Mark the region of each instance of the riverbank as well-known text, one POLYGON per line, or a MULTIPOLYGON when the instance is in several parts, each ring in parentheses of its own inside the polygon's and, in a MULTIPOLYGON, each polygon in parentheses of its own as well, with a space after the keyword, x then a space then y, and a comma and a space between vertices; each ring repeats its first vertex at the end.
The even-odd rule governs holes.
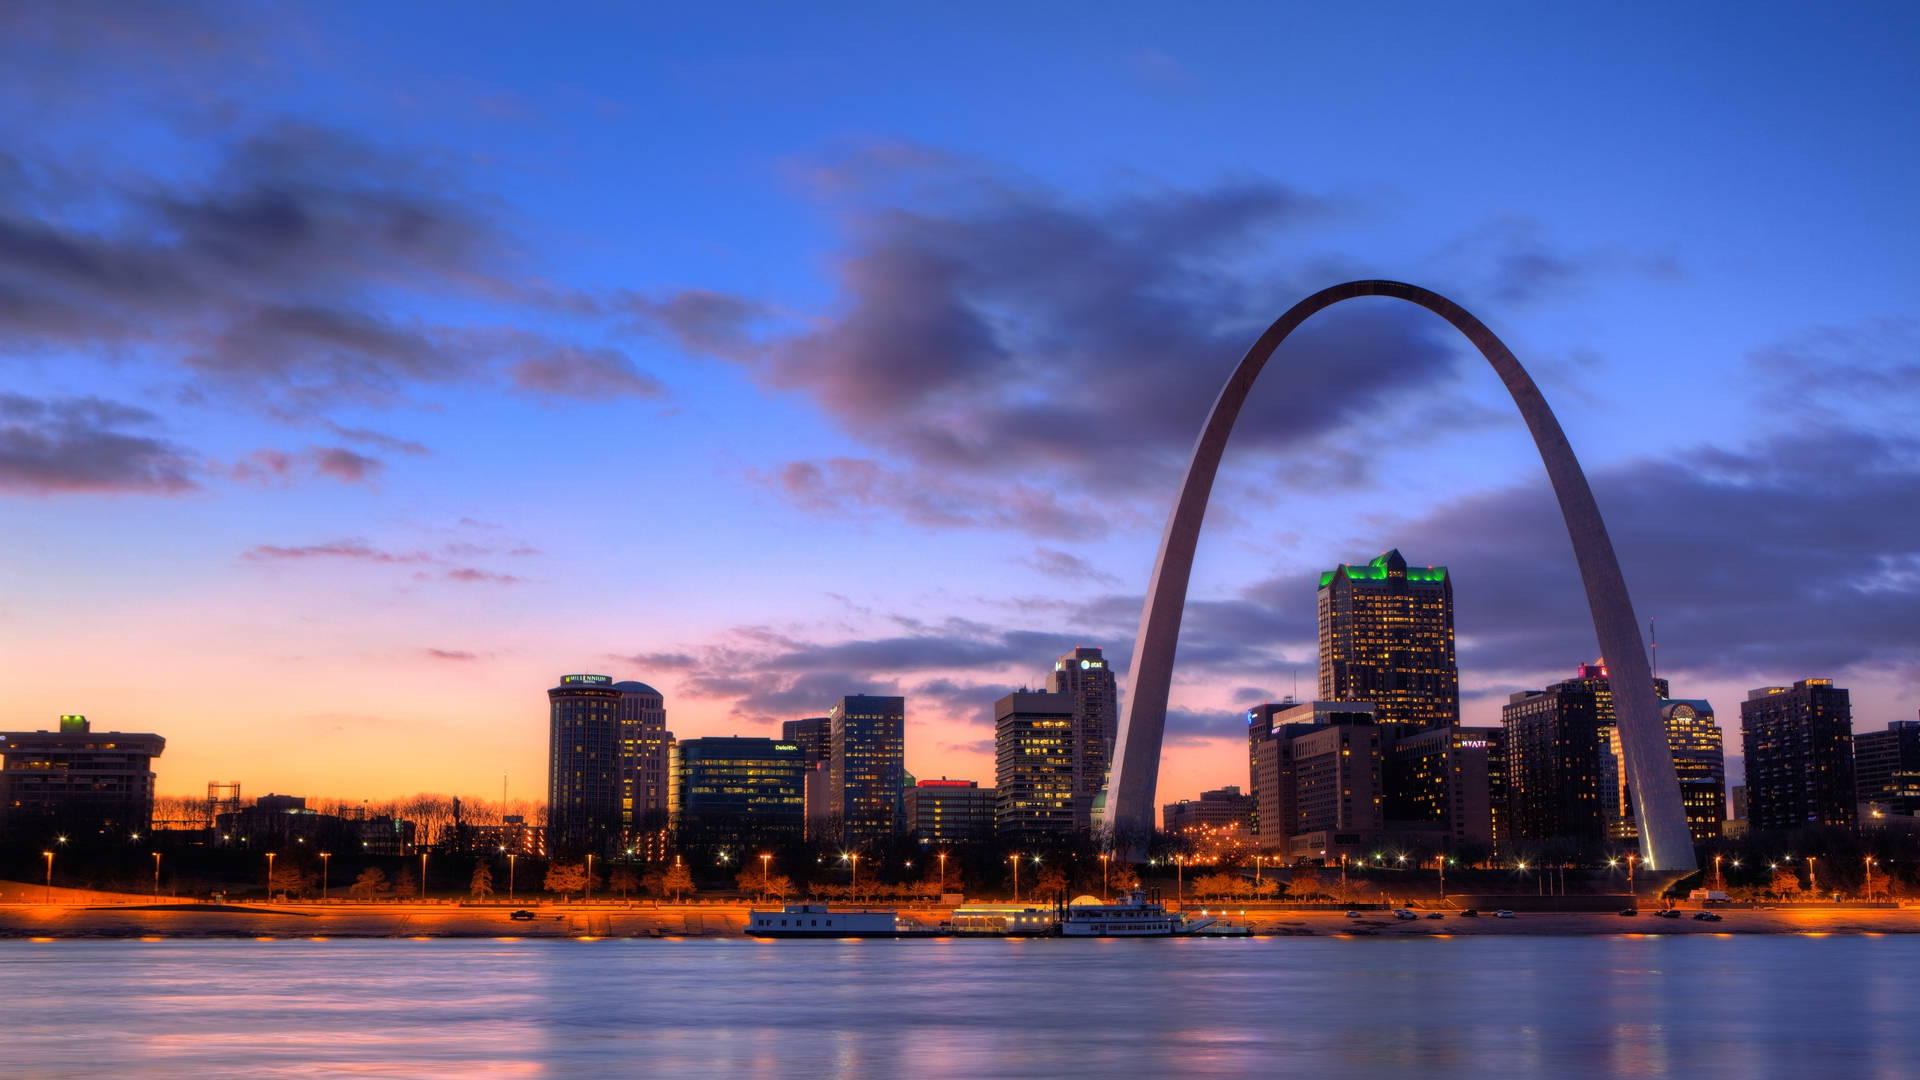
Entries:
MULTIPOLYGON (((413 938, 560 938, 735 937, 743 935, 749 904, 589 904, 469 905, 449 903, 208 904, 158 903, 0 905, 0 939, 413 938), (533 912, 532 919, 511 919, 513 909, 533 912)), ((1354 919, 1337 910, 1275 910, 1207 909, 1266 936, 1389 937, 1657 935, 1920 934, 1920 908, 1808 907, 1720 910, 1721 922, 1696 921, 1691 908, 1679 919, 1656 919, 1648 908, 1637 916, 1584 912, 1523 912, 1513 919, 1495 919, 1489 911, 1471 919, 1450 911, 1441 919, 1398 920, 1388 911, 1369 911, 1354 919)), ((947 908, 903 909, 903 917, 932 930, 951 914, 947 908)))

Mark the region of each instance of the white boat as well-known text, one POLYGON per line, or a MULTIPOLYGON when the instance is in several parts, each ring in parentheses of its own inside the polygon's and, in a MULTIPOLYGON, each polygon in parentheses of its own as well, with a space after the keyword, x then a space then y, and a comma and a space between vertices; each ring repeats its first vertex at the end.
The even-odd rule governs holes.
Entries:
POLYGON ((777 911, 750 910, 745 933, 750 936, 776 938, 896 937, 914 932, 914 927, 891 910, 832 910, 828 905, 790 904, 777 911))
POLYGON ((1065 907, 1060 926, 1060 935, 1071 937, 1164 937, 1187 935, 1210 935, 1217 921, 1214 917, 1191 918, 1180 912, 1170 912, 1145 890, 1134 890, 1125 894, 1122 900, 1111 903, 1089 895, 1078 896, 1065 907))

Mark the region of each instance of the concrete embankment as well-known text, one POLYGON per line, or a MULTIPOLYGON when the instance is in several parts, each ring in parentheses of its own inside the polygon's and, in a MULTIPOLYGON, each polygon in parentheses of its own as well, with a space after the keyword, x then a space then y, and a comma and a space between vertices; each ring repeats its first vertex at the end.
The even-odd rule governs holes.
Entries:
MULTIPOLYGON (((0 905, 0 939, 160 938, 445 937, 450 938, 739 937, 746 923, 748 904, 533 904, 525 905, 433 903, 222 904, 155 902, 153 897, 123 897, 121 903, 37 903, 0 905), (512 919, 513 910, 531 911, 533 919, 512 919)), ((1442 919, 1399 920, 1387 911, 1367 911, 1355 919, 1338 910, 1260 910, 1231 907, 1206 909, 1262 934, 1283 936, 1420 937, 1642 934, 1920 934, 1920 908, 1813 906, 1770 909, 1721 909, 1721 922, 1696 921, 1690 909, 1678 919, 1655 918, 1649 910, 1632 917, 1590 912, 1522 912, 1514 919, 1495 919, 1489 911, 1470 919, 1448 911, 1442 919)), ((902 912, 910 920, 931 930, 950 914, 945 908, 913 908, 902 912)))

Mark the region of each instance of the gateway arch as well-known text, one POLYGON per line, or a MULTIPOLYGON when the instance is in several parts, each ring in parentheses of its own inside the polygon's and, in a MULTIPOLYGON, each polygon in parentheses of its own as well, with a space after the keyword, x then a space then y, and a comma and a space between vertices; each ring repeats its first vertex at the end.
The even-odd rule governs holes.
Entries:
POLYGON ((1334 286, 1301 300, 1266 330, 1227 380, 1200 434, 1160 544, 1135 641, 1125 714, 1120 723, 1108 785, 1106 820, 1111 840, 1137 857, 1153 827, 1157 779, 1173 663, 1196 546, 1210 491, 1234 422, 1253 383, 1276 348, 1310 316, 1334 304, 1357 297, 1380 296, 1410 301, 1440 316, 1469 339, 1499 374, 1525 421, 1547 470, 1573 545, 1603 657, 1612 677, 1614 707, 1638 822, 1642 856, 1649 869, 1691 871, 1696 863, 1664 724, 1658 709, 1648 659, 1617 559, 1589 485, 1562 430, 1536 385, 1508 348, 1478 319, 1445 297, 1411 284, 1369 279, 1334 286))

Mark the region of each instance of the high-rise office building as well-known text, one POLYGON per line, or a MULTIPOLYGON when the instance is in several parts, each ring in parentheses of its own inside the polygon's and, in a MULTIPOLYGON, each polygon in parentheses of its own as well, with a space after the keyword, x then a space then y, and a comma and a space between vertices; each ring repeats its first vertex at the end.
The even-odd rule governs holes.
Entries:
MULTIPOLYGON (((1723 836, 1726 813, 1726 781, 1722 735, 1710 703, 1703 699, 1663 699, 1659 702, 1691 837, 1697 843, 1705 843, 1723 836)), ((1638 834, 1632 794, 1617 724, 1610 734, 1613 782, 1609 786, 1618 793, 1610 809, 1613 819, 1609 826, 1609 837, 1623 841, 1637 840, 1638 834)), ((1613 718, 1610 700, 1602 707, 1607 719, 1613 718)))
POLYGON ((831 746, 831 720, 827 717, 797 719, 782 722, 782 741, 794 744, 800 748, 804 758, 810 762, 822 762, 830 760, 831 746))
POLYGON ((986 842, 993 838, 997 792, 995 788, 981 788, 976 781, 943 779, 919 780, 907 793, 907 812, 910 828, 923 845, 934 846, 986 842))
POLYGON ((1788 687, 1773 686, 1752 690, 1740 708, 1750 828, 1756 832, 1783 831, 1811 826, 1852 827, 1858 822, 1849 691, 1832 685, 1832 679, 1803 679, 1788 687))
POLYGON ((1247 711, 1249 762, 1250 827, 1265 850, 1284 851, 1295 822, 1292 810, 1292 778, 1283 740, 1321 724, 1374 724, 1373 705, 1359 702, 1289 701, 1256 705, 1247 711))
POLYGON ((1343 564, 1321 576, 1318 592, 1319 696, 1326 700, 1372 702, 1380 723, 1435 727, 1455 725, 1459 719, 1459 687, 1456 661, 1451 579, 1445 567, 1410 568, 1396 549, 1362 565, 1343 564))
POLYGON ((564 854, 606 853, 624 842, 626 825, 623 810, 622 712, 623 692, 615 687, 611 676, 595 674, 569 674, 547 692, 550 710, 549 779, 548 811, 552 850, 564 854))
POLYGON ((1856 802, 1863 803, 1881 801, 1909 790, 1920 777, 1920 720, 1893 721, 1886 730, 1859 732, 1854 735, 1856 802))
POLYGON ((667 730, 663 694, 649 685, 634 681, 624 681, 611 684, 621 695, 619 709, 621 823, 624 843, 651 862, 665 857, 668 851, 669 806, 671 777, 669 771, 673 735, 667 730))
POLYGON ((797 745, 768 738, 745 737, 708 737, 680 741, 677 746, 674 781, 676 789, 674 827, 681 845, 726 848, 799 839, 804 834, 804 781, 807 765, 797 745))
POLYGON ((1316 702, 1267 704, 1249 710, 1253 812, 1259 813, 1258 847, 1302 860, 1338 863, 1343 855, 1351 858, 1380 839, 1382 804, 1382 740, 1385 729, 1375 724, 1373 706, 1367 702, 1316 702))
POLYGON ((900 831, 897 815, 904 764, 904 697, 852 695, 843 698, 829 710, 830 733, 829 768, 835 819, 832 826, 843 842, 854 848, 887 843, 900 831))
POLYGON ((1100 647, 1081 647, 1056 660, 1045 687, 1049 692, 1065 694, 1074 704, 1073 738, 1075 771, 1075 829, 1090 829, 1092 804, 1104 789, 1111 762, 1118 725, 1117 683, 1100 647))
POLYGON ((1073 738, 1075 703, 1066 694, 1022 691, 1003 696, 995 705, 996 793, 995 829, 998 834, 1018 840, 1074 832, 1075 761, 1073 738))
POLYGON ((122 839, 151 829, 156 779, 150 763, 165 749, 165 738, 153 733, 92 732, 86 716, 61 715, 58 730, 0 733, 0 835, 29 843, 60 834, 74 835, 99 834, 122 839))
MULTIPOLYGON (((1513 694, 1501 712, 1505 730, 1505 823, 1511 842, 1508 854, 1529 842, 1565 840, 1590 847, 1597 854, 1608 840, 1608 829, 1619 803, 1619 770, 1611 748, 1614 723, 1610 689, 1603 666, 1581 664, 1573 678, 1540 690, 1513 694)), ((1669 691, 1665 680, 1655 679, 1655 694, 1664 699, 1669 691)))

